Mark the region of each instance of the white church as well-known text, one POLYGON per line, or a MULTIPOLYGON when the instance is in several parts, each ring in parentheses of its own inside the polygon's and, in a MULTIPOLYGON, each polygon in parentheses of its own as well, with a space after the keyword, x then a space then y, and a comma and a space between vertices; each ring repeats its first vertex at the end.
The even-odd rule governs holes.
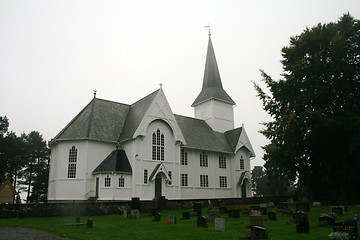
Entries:
POLYGON ((182 199, 210 199, 248 197, 252 196, 251 187, 250 160, 256 156, 243 126, 234 128, 234 109, 235 103, 223 88, 210 35, 208 45, 202 89, 192 105, 195 113, 195 118, 173 114, 162 88, 161 88, 130 105, 101 99, 94 97, 84 109, 50 141, 51 155, 48 194, 48 201, 85 201, 90 199, 100 201, 127 200, 137 196, 141 200, 151 200, 162 195, 171 200, 182 199))

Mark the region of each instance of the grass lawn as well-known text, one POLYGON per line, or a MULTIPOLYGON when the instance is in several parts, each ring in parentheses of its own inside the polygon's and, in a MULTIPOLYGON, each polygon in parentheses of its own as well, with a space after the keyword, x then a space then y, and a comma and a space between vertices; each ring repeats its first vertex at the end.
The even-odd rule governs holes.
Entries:
MULTIPOLYGON (((93 228, 88 228, 85 226, 64 226, 64 224, 69 224, 74 223, 75 217, 45 217, 33 218, 11 219, 0 219, 0 227, 24 227, 42 230, 64 237, 75 240, 130 239, 139 239, 174 240, 178 239, 195 240, 204 239, 208 240, 225 239, 241 239, 246 234, 250 233, 250 229, 246 227, 249 223, 249 216, 241 213, 240 218, 230 218, 225 214, 221 215, 225 220, 225 232, 214 232, 214 223, 208 222, 208 228, 201 228, 197 227, 195 213, 188 209, 184 210, 168 211, 161 212, 161 222, 153 222, 151 216, 147 213, 140 214, 140 219, 136 220, 127 219, 120 215, 90 216, 81 216, 81 222, 86 222, 90 217, 93 221, 93 228), (177 216, 177 224, 171 225, 165 224, 168 220, 169 215, 173 215, 177 216), (181 217, 184 211, 192 212, 190 220, 182 220, 181 217)), ((318 218, 321 213, 327 213, 331 210, 329 206, 323 206, 317 207, 311 206, 311 210, 308 214, 310 225, 310 233, 296 233, 296 227, 295 223, 291 222, 291 217, 282 216, 277 212, 277 221, 268 221, 267 216, 263 216, 264 227, 268 229, 269 239, 276 240, 315 240, 328 239, 328 235, 332 232, 332 227, 324 223, 319 223, 318 218)), ((337 222, 352 218, 354 214, 360 214, 360 207, 349 206, 348 213, 344 216, 336 216, 337 222)), ((207 217, 207 209, 203 208, 203 214, 207 217)), ((276 211, 276 208, 268 208, 268 211, 276 211)), ((235 206, 229 206, 232 210, 235 206)), ((290 208, 293 208, 290 204, 290 208)))

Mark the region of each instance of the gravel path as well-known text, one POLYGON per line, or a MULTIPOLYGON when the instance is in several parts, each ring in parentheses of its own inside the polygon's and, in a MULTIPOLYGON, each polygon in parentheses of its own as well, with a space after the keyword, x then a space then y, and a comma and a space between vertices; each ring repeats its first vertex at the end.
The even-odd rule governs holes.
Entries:
POLYGON ((0 230, 0 240, 52 240, 69 240, 69 239, 56 236, 56 235, 48 233, 43 231, 17 227, 1 227, 0 230))

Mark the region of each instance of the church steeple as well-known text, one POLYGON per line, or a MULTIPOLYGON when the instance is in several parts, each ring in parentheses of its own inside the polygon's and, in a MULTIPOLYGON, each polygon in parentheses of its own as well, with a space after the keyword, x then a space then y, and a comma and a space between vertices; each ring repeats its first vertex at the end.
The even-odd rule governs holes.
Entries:
POLYGON ((211 38, 211 34, 209 33, 208 45, 206 59, 204 75, 202 89, 200 93, 195 100, 191 106, 195 108, 195 117, 201 119, 205 120, 214 131, 224 132, 234 128, 234 122, 233 107, 235 103, 223 88, 221 79, 217 63, 211 38))
POLYGON ((227 94, 223 88, 221 79, 217 63, 213 46, 210 34, 209 35, 208 46, 207 51, 205 67, 202 90, 198 96, 193 103, 192 106, 193 107, 207 100, 214 99, 225 102, 230 104, 235 105, 235 103, 228 94, 227 94))

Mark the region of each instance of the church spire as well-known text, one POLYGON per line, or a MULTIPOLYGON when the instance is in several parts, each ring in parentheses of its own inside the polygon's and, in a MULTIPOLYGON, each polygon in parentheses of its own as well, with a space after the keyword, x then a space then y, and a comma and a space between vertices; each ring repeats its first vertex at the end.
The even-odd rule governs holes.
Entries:
POLYGON ((207 51, 205 67, 202 90, 198 96, 193 103, 192 106, 193 107, 205 101, 212 99, 216 99, 220 101, 228 103, 235 106, 235 102, 231 98, 225 91, 223 88, 221 79, 217 63, 213 46, 210 31, 209 33, 208 46, 207 51))

